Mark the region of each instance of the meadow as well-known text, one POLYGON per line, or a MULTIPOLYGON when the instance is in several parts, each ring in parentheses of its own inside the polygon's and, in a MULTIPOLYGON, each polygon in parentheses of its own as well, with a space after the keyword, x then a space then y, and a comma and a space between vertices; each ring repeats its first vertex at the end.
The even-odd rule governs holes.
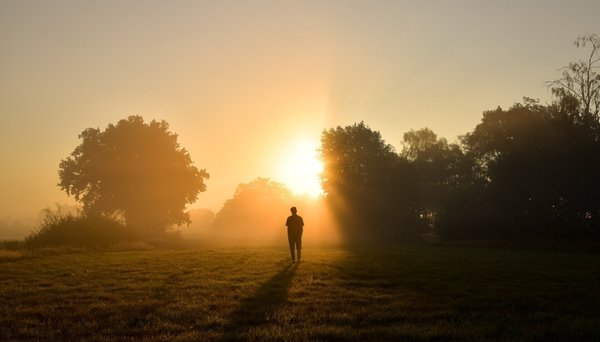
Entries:
POLYGON ((305 248, 303 261, 292 265, 285 247, 226 249, 192 248, 180 250, 157 249, 136 251, 97 252, 91 251, 51 251, 35 253, 0 252, 0 340, 196 340, 524 340, 600 340, 600 253, 594 251, 532 250, 464 245, 392 245, 348 248, 334 247, 305 248))

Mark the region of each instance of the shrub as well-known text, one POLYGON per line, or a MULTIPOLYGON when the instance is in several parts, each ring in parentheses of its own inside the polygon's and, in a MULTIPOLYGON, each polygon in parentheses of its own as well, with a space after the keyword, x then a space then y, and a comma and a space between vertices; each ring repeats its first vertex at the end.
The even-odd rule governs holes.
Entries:
POLYGON ((17 251, 23 249, 24 245, 24 241, 20 240, 6 240, 4 241, 0 241, 0 249, 4 250, 17 251))
POLYGON ((122 241, 132 239, 132 235, 125 225, 113 219, 100 216, 85 215, 69 213, 62 213, 60 210, 54 211, 47 209, 43 218, 38 228, 30 235, 25 240, 26 245, 33 248, 42 247, 58 246, 77 247, 104 248, 122 241))

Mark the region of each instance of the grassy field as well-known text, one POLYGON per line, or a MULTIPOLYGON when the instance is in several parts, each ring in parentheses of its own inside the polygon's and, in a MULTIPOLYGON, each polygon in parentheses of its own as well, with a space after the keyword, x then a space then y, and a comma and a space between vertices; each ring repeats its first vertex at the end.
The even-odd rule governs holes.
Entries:
POLYGON ((0 254, 0 340, 375 340, 419 340, 423 339, 488 340, 600 340, 600 253, 590 252, 575 253, 453 246, 399 245, 374 248, 305 248, 305 258, 301 263, 290 264, 286 248, 155 250, 132 252, 76 252, 41 255, 0 254))

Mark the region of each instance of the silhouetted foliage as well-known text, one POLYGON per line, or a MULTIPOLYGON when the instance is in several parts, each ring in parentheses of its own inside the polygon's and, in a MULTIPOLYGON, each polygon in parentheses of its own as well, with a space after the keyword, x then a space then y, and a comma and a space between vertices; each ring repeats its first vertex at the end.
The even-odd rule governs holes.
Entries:
POLYGON ((169 131, 169 127, 166 121, 145 123, 141 116, 131 116, 115 124, 111 124, 104 130, 90 128, 83 131, 79 136, 82 142, 69 157, 61 161, 59 172, 61 189, 83 204, 85 217, 100 216, 109 217, 122 217, 128 225, 144 231, 162 231, 168 226, 189 223, 189 215, 184 212, 186 204, 193 203, 197 198, 198 194, 206 189, 204 182, 209 176, 205 170, 199 170, 194 166, 189 154, 177 141, 177 135, 169 131))
POLYGON ((455 144, 449 144, 445 138, 438 139, 437 135, 427 127, 416 131, 412 130, 405 133, 403 139, 401 156, 408 160, 412 165, 416 173, 417 209, 420 217, 426 227, 433 228, 439 212, 442 200, 453 187, 457 187, 464 176, 465 168, 469 166, 459 145, 455 144))
POLYGON ((600 60, 600 39, 596 34, 578 38, 575 46, 592 48, 588 58, 570 64, 564 68, 560 79, 548 83, 557 99, 549 105, 541 105, 539 101, 527 98, 506 110, 499 108, 484 112, 481 121, 474 130, 460 137, 460 144, 451 144, 427 128, 405 132, 400 155, 395 154, 392 146, 385 144, 379 133, 370 129, 363 123, 323 131, 321 155, 324 161, 323 187, 347 237, 355 238, 374 237, 387 240, 393 237, 416 235, 431 229, 446 239, 471 238, 580 238, 600 237, 600 77, 597 71, 600 60))
POLYGON ((600 211, 600 183, 596 176, 600 170, 597 159, 600 154, 600 145, 588 132, 590 128, 573 119, 573 113, 564 112, 565 107, 560 102, 546 107, 530 99, 525 99, 524 103, 515 105, 506 111, 501 109, 485 112, 481 123, 463 138, 464 147, 476 166, 470 183, 465 183, 447 194, 444 210, 439 227, 441 234, 448 238, 471 237, 566 237, 573 238, 597 235, 600 211))
POLYGON ((418 234, 417 213, 414 206, 416 198, 415 177, 414 170, 407 160, 398 156, 391 145, 385 143, 379 132, 371 130, 362 122, 354 125, 322 131, 320 155, 324 163, 324 170, 322 174, 322 185, 330 204, 347 239, 352 240, 361 240, 412 239, 418 234))
POLYGON ((578 107, 581 121, 583 124, 597 128, 600 109, 600 74, 596 71, 600 66, 600 37, 595 34, 578 37, 574 43, 575 47, 590 47, 590 52, 587 58, 569 64, 561 69, 562 73, 560 78, 546 83, 551 87, 553 93, 560 99, 570 97, 575 101, 578 107))
POLYGON ((468 238, 515 238, 519 237, 576 238, 600 236, 600 210, 600 141, 595 127, 586 125, 580 107, 572 97, 564 97, 549 105, 541 105, 538 101, 526 98, 506 111, 500 108, 484 113, 481 123, 471 132, 461 138, 461 145, 449 143, 427 128, 405 133, 401 155, 396 155, 390 145, 386 145, 378 132, 371 131, 364 123, 323 132, 321 153, 324 161, 323 187, 347 237, 363 239, 372 238, 386 239, 412 237, 431 229, 447 239, 468 238), (409 235, 399 234, 408 228, 409 235))
POLYGON ((48 209, 44 210, 44 216, 38 228, 25 239, 26 246, 34 248, 55 246, 53 247, 80 247, 105 248, 123 241, 131 239, 133 235, 124 224, 112 219, 95 215, 89 215, 75 214, 71 212, 62 212, 59 207, 56 211, 48 209))

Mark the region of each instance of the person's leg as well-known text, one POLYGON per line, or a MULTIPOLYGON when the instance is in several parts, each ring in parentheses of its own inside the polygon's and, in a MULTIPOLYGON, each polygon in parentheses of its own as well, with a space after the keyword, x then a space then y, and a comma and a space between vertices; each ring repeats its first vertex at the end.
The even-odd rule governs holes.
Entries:
POLYGON ((302 236, 303 230, 299 230, 299 231, 296 237, 296 245, 298 260, 302 259, 301 258, 302 239, 302 236))
POLYGON ((290 250, 291 257, 293 262, 295 262, 295 251, 294 234, 288 228, 288 239, 290 250))

